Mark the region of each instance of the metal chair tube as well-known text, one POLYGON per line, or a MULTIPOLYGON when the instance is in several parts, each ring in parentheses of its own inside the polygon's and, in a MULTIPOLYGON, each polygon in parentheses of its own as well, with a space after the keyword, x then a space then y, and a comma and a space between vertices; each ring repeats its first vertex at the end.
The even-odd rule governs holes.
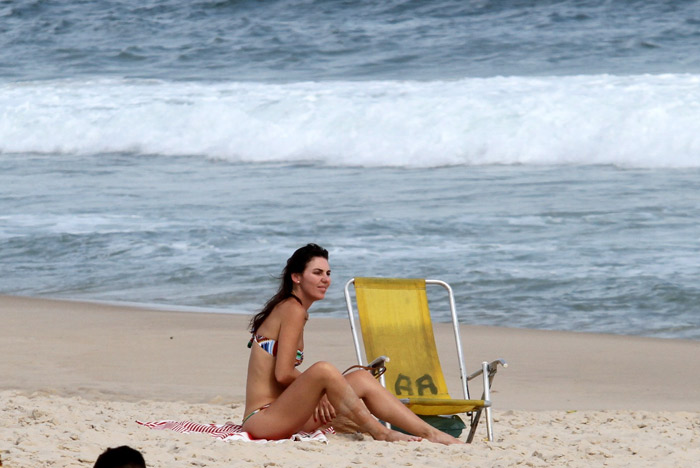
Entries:
POLYGON ((487 361, 482 361, 482 370, 484 390, 483 392, 484 396, 484 400, 490 404, 485 407, 486 427, 489 441, 493 442, 494 438, 493 431, 493 425, 491 408, 490 401, 491 401, 490 394, 490 378, 489 365, 487 361))
POLYGON ((436 284, 442 286, 447 290, 448 294, 452 322, 458 356, 460 375, 464 399, 470 399, 467 381, 466 370, 459 328, 459 321, 457 315, 453 291, 449 284, 440 280, 433 280, 425 279, 426 284, 436 284))
POLYGON ((349 316, 349 318, 355 349, 357 360, 360 365, 364 365, 361 354, 359 340, 357 333, 357 330, 355 325, 353 308, 349 290, 350 285, 354 283, 354 278, 351 278, 345 285, 344 289, 344 293, 349 316))

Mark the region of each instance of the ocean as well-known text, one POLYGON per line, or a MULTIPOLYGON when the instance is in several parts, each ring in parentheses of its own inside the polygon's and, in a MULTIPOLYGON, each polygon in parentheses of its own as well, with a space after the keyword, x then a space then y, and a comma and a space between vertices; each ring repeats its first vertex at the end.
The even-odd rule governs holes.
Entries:
MULTIPOLYGON (((0 2, 0 293, 153 305, 185 310, 253 314, 273 293, 284 262, 297 247, 313 241, 329 249, 334 282, 325 299, 310 310, 314 316, 346 317, 342 285, 353 276, 399 276, 443 279, 453 286, 462 323, 700 340, 700 28, 700 1, 337 1, 130 0, 98 1, 4 0, 0 2)), ((440 293, 430 293, 437 321, 448 321, 440 293)))

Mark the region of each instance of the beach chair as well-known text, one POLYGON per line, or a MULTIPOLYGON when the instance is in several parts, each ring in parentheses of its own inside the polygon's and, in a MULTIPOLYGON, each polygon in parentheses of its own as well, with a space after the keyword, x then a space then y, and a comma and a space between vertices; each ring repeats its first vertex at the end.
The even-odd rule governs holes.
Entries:
POLYGON ((465 366, 453 293, 451 287, 443 281, 419 279, 363 278, 353 278, 345 284, 345 295, 358 363, 364 365, 356 326, 350 289, 354 284, 355 298, 367 360, 375 360, 371 364, 378 367, 387 367, 380 379, 383 385, 419 416, 449 415, 467 413, 471 423, 467 442, 472 442, 482 412, 485 413, 488 441, 494 441, 490 389, 499 364, 507 368, 507 364, 502 358, 491 362, 483 361, 480 369, 467 376, 465 366), (440 285, 447 290, 456 344, 463 396, 461 400, 451 398, 448 392, 438 355, 428 303, 426 285, 440 285), (480 400, 470 399, 468 382, 480 376, 483 383, 483 392, 480 400))

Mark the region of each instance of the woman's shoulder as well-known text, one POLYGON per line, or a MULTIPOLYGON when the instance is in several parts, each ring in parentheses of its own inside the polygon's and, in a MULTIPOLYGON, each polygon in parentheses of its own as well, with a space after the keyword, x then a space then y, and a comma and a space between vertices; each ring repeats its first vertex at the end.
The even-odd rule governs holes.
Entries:
POLYGON ((293 322, 301 321, 305 322, 308 318, 308 312, 295 298, 291 297, 283 301, 275 308, 274 312, 279 318, 280 322, 295 321, 293 322))

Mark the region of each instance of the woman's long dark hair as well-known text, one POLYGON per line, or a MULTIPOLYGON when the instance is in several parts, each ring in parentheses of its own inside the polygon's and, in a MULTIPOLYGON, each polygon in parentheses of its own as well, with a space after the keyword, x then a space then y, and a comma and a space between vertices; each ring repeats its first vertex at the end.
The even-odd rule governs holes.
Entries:
POLYGON ((276 294, 269 299, 261 311, 253 317, 250 323, 250 332, 255 333, 260 326, 279 303, 291 297, 295 297, 292 292, 293 282, 291 275, 295 273, 301 274, 305 270, 306 266, 312 258, 321 257, 328 259, 328 251, 316 244, 311 243, 296 250, 293 254, 287 261, 286 265, 281 274, 281 284, 276 294))

